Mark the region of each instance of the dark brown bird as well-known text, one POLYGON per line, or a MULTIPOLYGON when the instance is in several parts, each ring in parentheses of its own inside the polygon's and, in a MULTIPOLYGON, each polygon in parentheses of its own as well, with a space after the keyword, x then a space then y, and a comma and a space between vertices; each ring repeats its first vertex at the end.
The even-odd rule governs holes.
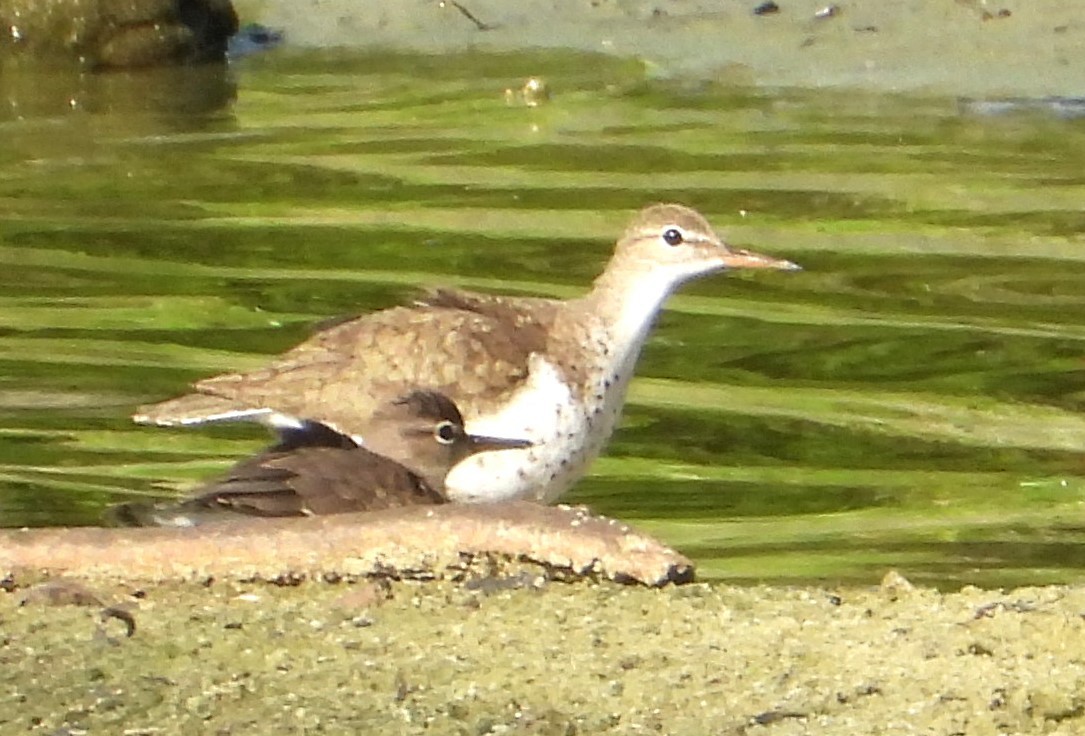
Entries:
POLYGON ((413 386, 428 386, 445 393, 463 410, 469 431, 531 440, 532 446, 521 450, 477 455, 459 464, 447 478, 448 496, 456 501, 495 501, 517 497, 552 502, 580 478, 608 440, 618 420, 639 353, 657 315, 669 294, 686 281, 726 269, 798 269, 792 262, 727 246, 701 214, 679 204, 658 204, 645 208, 634 218, 616 244, 613 256, 587 295, 571 300, 508 297, 443 290, 414 305, 392 308, 347 321, 319 333, 258 371, 213 377, 196 383, 192 394, 141 409, 134 417, 137 422, 167 426, 193 425, 216 420, 248 418, 274 426, 307 416, 356 437, 377 406, 413 386))
POLYGON ((192 526, 237 514, 271 517, 314 515, 377 510, 412 505, 446 503, 445 476, 457 462, 477 452, 528 447, 529 441, 471 435, 466 432, 461 414, 453 402, 439 392, 415 391, 382 407, 367 422, 364 445, 318 421, 303 421, 279 428, 279 442, 258 455, 238 463, 221 478, 196 490, 191 498, 174 504, 121 504, 109 512, 110 521, 122 525, 192 526))

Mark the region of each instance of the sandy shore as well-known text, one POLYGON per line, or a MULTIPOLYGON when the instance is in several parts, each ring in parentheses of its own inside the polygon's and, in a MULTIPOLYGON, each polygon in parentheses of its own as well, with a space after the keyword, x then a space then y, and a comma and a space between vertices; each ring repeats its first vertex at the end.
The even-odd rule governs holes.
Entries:
POLYGON ((143 589, 84 581, 121 612, 101 617, 101 604, 52 607, 36 597, 20 606, 21 594, 0 596, 0 676, 3 680, 0 732, 182 733, 593 734, 909 734, 1082 733, 1085 712, 1085 664, 1078 644, 1085 636, 1085 591, 1057 586, 1000 593, 969 588, 949 596, 893 578, 878 589, 835 589, 688 585, 657 590, 630 586, 528 582, 525 587, 416 583, 333 585, 311 582, 288 588, 226 582, 206 586, 161 584, 143 589), (137 629, 127 638, 123 618, 130 616, 137 629))

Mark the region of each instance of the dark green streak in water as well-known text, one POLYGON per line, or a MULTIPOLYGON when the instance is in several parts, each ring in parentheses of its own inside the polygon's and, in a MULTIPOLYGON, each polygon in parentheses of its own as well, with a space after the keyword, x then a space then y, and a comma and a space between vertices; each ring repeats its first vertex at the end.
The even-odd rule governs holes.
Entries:
POLYGON ((137 495, 175 495, 265 440, 256 427, 169 431, 131 426, 126 417, 137 404, 181 393, 189 381, 225 370, 251 367, 302 339, 316 321, 402 302, 421 284, 448 283, 501 291, 569 296, 590 284, 629 213, 650 201, 677 199, 703 209, 734 242, 793 258, 807 267, 802 274, 731 275, 688 286, 671 304, 646 347, 623 430, 571 499, 644 526, 693 555, 707 576, 746 579, 875 581, 890 566, 933 582, 1003 584, 1075 579, 1085 563, 1080 550, 1085 386, 1085 252, 1081 242, 1085 139, 1081 125, 1036 114, 987 118, 961 113, 955 100, 803 91, 766 91, 650 80, 637 64, 564 54, 440 57, 319 54, 257 58, 232 71, 0 78, 0 136, 0 511, 5 525, 94 523, 105 504, 137 495), (504 92, 531 74, 547 78, 554 100, 537 108, 506 104, 504 92))

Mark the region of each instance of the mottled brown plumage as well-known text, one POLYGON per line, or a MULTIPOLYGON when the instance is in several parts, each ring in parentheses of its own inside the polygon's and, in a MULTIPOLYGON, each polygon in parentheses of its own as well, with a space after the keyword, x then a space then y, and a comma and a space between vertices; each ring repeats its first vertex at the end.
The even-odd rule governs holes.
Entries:
POLYGON ((661 204, 645 208, 633 220, 617 244, 612 259, 587 295, 567 301, 495 296, 447 290, 436 291, 414 305, 391 308, 332 326, 284 354, 262 370, 216 377, 197 382, 194 393, 141 409, 135 421, 163 425, 189 425, 219 419, 250 418, 276 425, 293 417, 310 417, 354 436, 378 405, 414 386, 426 386, 445 393, 460 407, 471 431, 530 439, 535 445, 522 451, 477 455, 459 464, 448 478, 449 494, 456 500, 495 500, 523 497, 551 502, 580 477, 608 439, 620 413, 629 379, 652 322, 669 293, 686 280, 727 268, 796 269, 790 262, 727 247, 700 214, 681 205, 661 204))
POLYGON ((229 412, 237 408, 270 407, 289 416, 311 416, 304 412, 313 409, 321 421, 354 435, 381 402, 406 386, 425 385, 443 393, 462 395, 474 414, 488 412, 528 376, 527 356, 546 350, 555 324, 554 302, 534 298, 535 310, 521 309, 513 318, 501 313, 502 298, 436 289, 411 306, 394 307, 330 327, 284 354, 265 369, 204 379, 193 385, 197 393, 143 409, 136 421, 164 424, 185 424, 188 416, 198 419, 218 411, 229 412))

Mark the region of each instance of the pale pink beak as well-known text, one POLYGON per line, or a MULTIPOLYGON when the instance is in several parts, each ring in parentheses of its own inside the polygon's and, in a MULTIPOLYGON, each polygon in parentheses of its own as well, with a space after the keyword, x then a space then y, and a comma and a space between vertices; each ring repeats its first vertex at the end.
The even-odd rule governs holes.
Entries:
POLYGON ((801 266, 793 262, 761 254, 746 249, 728 249, 723 255, 723 261, 726 268, 760 269, 786 270, 791 271, 802 270, 801 266))

